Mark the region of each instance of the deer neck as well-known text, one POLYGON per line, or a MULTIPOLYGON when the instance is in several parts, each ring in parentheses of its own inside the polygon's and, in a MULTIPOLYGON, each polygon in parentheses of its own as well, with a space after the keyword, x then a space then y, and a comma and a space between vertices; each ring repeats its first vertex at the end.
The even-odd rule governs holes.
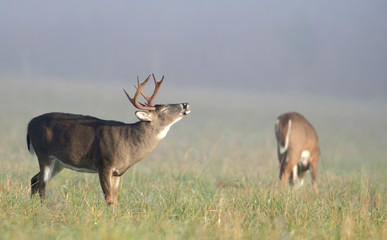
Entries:
POLYGON ((146 136, 150 139, 158 143, 163 139, 164 139, 169 131, 171 126, 180 120, 182 118, 179 118, 169 124, 165 125, 163 125, 159 123, 153 122, 149 122, 141 121, 136 123, 142 131, 145 137, 146 136))
POLYGON ((156 147, 167 134, 171 126, 179 120, 177 120, 167 125, 163 125, 157 122, 153 122, 141 121, 131 124, 126 125, 126 129, 123 137, 126 138, 127 148, 130 152, 131 159, 132 159, 136 162, 142 159, 155 149, 156 147))
POLYGON ((127 141, 128 145, 131 150, 132 159, 136 162, 142 159, 155 149, 155 147, 159 144, 161 140, 157 136, 159 133, 159 127, 150 122, 140 121, 133 124, 128 124, 126 130, 125 137, 127 141))

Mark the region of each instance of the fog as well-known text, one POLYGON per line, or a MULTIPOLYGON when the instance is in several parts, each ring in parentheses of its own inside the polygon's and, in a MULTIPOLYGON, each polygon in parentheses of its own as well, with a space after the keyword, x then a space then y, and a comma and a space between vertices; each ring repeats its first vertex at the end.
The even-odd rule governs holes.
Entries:
POLYGON ((101 82, 116 81, 133 82, 137 76, 144 78, 152 72, 160 76, 165 73, 168 84, 183 87, 219 88, 274 92, 288 92, 304 94, 338 95, 367 98, 387 98, 387 2, 382 0, 361 1, 355 0, 327 1, 154 1, 0 1, 0 81, 12 77, 26 81, 45 79, 72 81, 93 80, 101 82))

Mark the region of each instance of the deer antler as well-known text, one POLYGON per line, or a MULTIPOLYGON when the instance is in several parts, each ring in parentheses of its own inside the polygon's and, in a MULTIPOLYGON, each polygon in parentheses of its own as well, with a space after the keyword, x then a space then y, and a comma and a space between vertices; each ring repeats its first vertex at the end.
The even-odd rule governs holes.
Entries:
MULTIPOLYGON (((154 92, 150 98, 148 97, 141 91, 141 95, 149 102, 145 104, 142 105, 149 106, 153 106, 153 102, 155 98, 164 79, 164 75, 163 74, 162 78, 160 82, 157 81, 154 74, 152 73, 153 78, 155 83, 155 88, 154 92)), ((136 85, 135 87, 137 88, 136 85)))
POLYGON ((137 108, 145 110, 153 110, 156 108, 153 106, 153 102, 155 98, 164 79, 164 75, 159 83, 158 81, 157 81, 154 74, 152 73, 153 78, 155 83, 155 89, 151 97, 150 98, 145 95, 142 91, 148 81, 150 77, 150 74, 148 77, 141 85, 139 78, 137 77, 138 86, 134 86, 137 90, 135 95, 133 99, 132 100, 124 88, 124 91, 131 103, 137 108), (146 99, 148 103, 144 103, 144 104, 136 102, 140 93, 146 99))
POLYGON ((125 89, 123 89, 125 93, 129 100, 136 108, 144 110, 155 110, 155 107, 151 105, 145 104, 147 105, 143 104, 137 102, 139 94, 143 92, 142 91, 146 84, 150 78, 150 74, 143 83, 140 83, 139 77, 138 79, 137 77, 138 87, 135 86, 136 90, 137 89, 135 94, 133 98, 130 97, 128 93, 127 93, 125 89))

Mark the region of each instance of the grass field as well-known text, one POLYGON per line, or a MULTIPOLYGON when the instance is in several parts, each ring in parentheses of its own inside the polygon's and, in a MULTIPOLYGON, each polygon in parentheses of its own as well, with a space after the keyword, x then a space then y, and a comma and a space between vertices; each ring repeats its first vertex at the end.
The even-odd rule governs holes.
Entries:
POLYGON ((105 205, 97 175, 64 170, 48 184, 46 201, 42 204, 37 197, 30 199, 30 178, 39 171, 37 159, 28 153, 25 140, 27 123, 32 117, 46 112, 57 111, 87 114, 102 118, 131 122, 136 121, 133 108, 122 92, 122 87, 132 90, 129 82, 126 87, 120 84, 61 82, 50 83, 38 82, 14 82, 10 79, 0 82, 0 239, 387 239, 387 127, 387 102, 383 100, 356 100, 334 97, 286 95, 268 93, 197 89, 174 89, 165 83, 156 102, 163 103, 190 102, 192 113, 172 127, 168 135, 152 154, 130 169, 123 177, 117 207, 109 207, 105 205), (300 191, 282 189, 277 178, 279 173, 274 134, 274 122, 277 116, 286 111, 300 111, 314 124, 320 138, 322 154, 318 167, 319 194, 315 195, 311 189, 310 176, 306 176, 306 184, 300 191))

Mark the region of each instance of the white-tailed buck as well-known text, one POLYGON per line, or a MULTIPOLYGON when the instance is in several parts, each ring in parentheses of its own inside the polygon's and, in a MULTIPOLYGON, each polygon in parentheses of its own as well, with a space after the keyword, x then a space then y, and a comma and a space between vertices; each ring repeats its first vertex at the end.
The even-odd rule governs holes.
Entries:
POLYGON ((317 134, 313 126, 301 114, 293 112, 280 115, 277 120, 275 126, 275 131, 277 143, 278 157, 280 165, 280 180, 286 185, 288 184, 302 186, 303 184, 303 178, 306 172, 311 169, 312 182, 314 191, 318 192, 318 186, 316 178, 316 173, 318 160, 320 153, 319 142, 317 134))
POLYGON ((102 120, 94 117, 64 113, 49 113, 33 118, 28 125, 27 136, 27 146, 32 155, 35 151, 38 158, 40 171, 31 180, 31 196, 38 192, 42 200, 45 198, 45 188, 50 179, 60 172, 64 167, 81 172, 97 173, 107 204, 117 203, 117 194, 120 177, 133 165, 148 155, 166 135, 172 125, 181 119, 191 111, 188 103, 172 104, 162 104, 152 105, 165 76, 158 82, 153 74, 155 89, 152 96, 148 98, 142 91, 150 76, 141 84, 137 77, 138 84, 136 93, 132 99, 124 89, 124 91, 131 103, 137 108, 144 111, 137 111, 136 116, 141 120, 132 124, 127 124, 122 122, 102 120), (143 104, 137 101, 140 93, 148 102, 143 104))

